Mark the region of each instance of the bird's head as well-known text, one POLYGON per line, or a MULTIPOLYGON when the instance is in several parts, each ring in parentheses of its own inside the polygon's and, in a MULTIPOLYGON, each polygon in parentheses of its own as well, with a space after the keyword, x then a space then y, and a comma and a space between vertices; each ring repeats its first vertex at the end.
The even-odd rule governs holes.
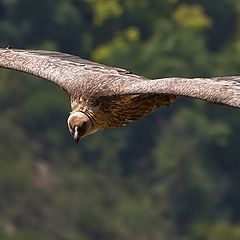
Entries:
POLYGON ((93 126, 92 127, 92 123, 88 116, 82 112, 74 112, 69 116, 68 121, 67 121, 70 134, 73 136, 74 140, 78 143, 78 142, 80 138, 89 134, 91 134, 93 126))

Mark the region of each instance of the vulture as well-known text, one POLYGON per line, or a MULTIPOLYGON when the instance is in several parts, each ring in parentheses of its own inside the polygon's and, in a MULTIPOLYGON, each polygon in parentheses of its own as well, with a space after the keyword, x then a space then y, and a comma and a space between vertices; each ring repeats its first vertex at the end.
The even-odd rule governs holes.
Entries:
POLYGON ((168 106, 175 100, 177 96, 185 96, 204 100, 215 103, 227 105, 233 107, 240 108, 240 76, 228 76, 208 78, 184 78, 178 77, 164 78, 151 80, 134 74, 127 70, 120 68, 107 66, 83 59, 77 56, 59 52, 52 51, 32 50, 23 50, 4 48, 0 49, 0 67, 24 72, 50 81, 58 85, 68 93, 71 103, 71 111, 67 121, 68 128, 75 141, 78 142, 80 138, 104 129, 120 127, 142 118, 162 106, 168 106))

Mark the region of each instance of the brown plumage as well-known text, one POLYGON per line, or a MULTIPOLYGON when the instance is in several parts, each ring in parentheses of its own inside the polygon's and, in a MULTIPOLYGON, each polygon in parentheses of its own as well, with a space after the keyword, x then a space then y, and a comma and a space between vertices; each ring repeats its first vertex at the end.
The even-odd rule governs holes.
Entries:
POLYGON ((124 69, 106 66, 82 59, 76 56, 71 55, 58 52, 29 50, 18 50, 6 48, 8 49, 0 49, 0 67, 12 69, 24 72, 49 80, 63 88, 69 95, 71 99, 71 105, 72 111, 68 119, 69 132, 70 131, 77 143, 81 136, 85 136, 102 129, 125 126, 127 123, 135 121, 143 117, 162 106, 168 106, 174 101, 177 96, 186 96, 235 107, 240 109, 240 76, 232 76, 208 78, 195 78, 191 79, 175 77, 173 78, 165 78, 153 80, 149 80, 143 77, 135 75, 124 69))

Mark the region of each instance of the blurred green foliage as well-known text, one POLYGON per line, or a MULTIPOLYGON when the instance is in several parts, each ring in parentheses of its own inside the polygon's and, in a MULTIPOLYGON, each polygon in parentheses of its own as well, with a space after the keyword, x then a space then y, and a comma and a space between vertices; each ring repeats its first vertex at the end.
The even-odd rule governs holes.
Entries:
MULTIPOLYGON (((163 108, 142 120, 123 129, 108 130, 83 139, 78 146, 73 141, 67 130, 66 121, 70 109, 68 96, 52 84, 27 75, 6 70, 0 70, 0 137, 0 239, 9 240, 67 239, 72 240, 131 239, 148 240, 219 240, 223 239, 236 240, 240 238, 240 197, 239 188, 240 182, 239 111, 234 109, 180 97, 170 109, 163 108)), ((49 1, 12 0, 0 0, 0 38, 2 47, 46 49, 63 51, 107 64, 124 67, 136 73, 152 78, 171 76, 186 76, 190 77, 240 74, 240 0, 221 0, 217 1, 201 0, 56 0, 49 1)))

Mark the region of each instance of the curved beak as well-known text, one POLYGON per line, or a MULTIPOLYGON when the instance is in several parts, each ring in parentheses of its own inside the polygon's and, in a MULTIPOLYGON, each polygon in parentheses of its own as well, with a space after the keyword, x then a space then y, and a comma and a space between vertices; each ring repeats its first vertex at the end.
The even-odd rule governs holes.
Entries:
POLYGON ((75 142, 78 143, 80 139, 81 136, 80 135, 78 131, 78 127, 76 126, 74 130, 74 132, 73 137, 75 142))

